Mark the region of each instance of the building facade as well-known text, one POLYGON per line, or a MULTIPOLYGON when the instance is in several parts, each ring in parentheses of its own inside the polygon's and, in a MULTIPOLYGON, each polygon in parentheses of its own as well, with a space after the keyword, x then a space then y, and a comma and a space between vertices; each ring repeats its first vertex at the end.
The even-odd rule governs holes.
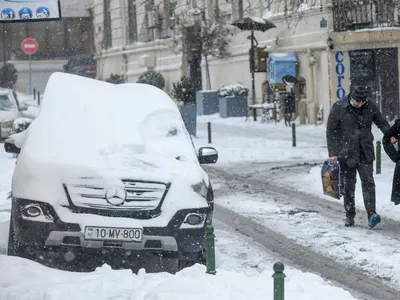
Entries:
POLYGON ((62 19, 58 21, 30 22, 20 23, 8 23, 2 24, 3 36, 0 42, 0 49, 5 49, 6 60, 26 60, 28 58, 21 49, 21 42, 28 37, 35 38, 39 45, 38 51, 31 58, 35 60, 60 59, 65 59, 75 54, 94 52, 92 21, 90 8, 91 4, 91 0, 63 0, 61 3, 61 11, 62 19), (5 48, 3 44, 5 41, 5 48))
POLYGON ((16 88, 19 92, 30 93, 29 88, 29 56, 24 53, 21 48, 21 42, 26 38, 30 37, 36 39, 38 43, 38 51, 31 56, 32 62, 31 68, 32 78, 32 85, 37 90, 43 92, 47 83, 49 76, 56 71, 63 71, 63 66, 69 57, 82 53, 91 53, 95 52, 94 47, 92 11, 91 12, 92 0, 61 0, 61 11, 62 19, 58 21, 11 23, 2 24, 3 37, 0 40, 0 47, 3 51, 1 58, 15 65, 18 72, 18 77, 16 88))
MULTIPOLYGON (((318 108, 323 107, 325 122, 332 104, 350 91, 353 86, 363 83, 371 87, 371 98, 375 101, 390 120, 398 115, 399 108, 398 63, 398 11, 394 6, 378 4, 387 1, 319 0, 286 0, 276 1, 255 0, 243 1, 239 0, 221 1, 179 0, 93 0, 94 35, 97 57, 99 79, 106 79, 111 73, 125 75, 129 82, 135 82, 141 74, 149 68, 153 68, 163 74, 166 80, 166 90, 170 92, 173 82, 177 81, 191 69, 192 57, 177 47, 175 41, 182 28, 182 15, 186 15, 189 29, 195 13, 199 12, 204 21, 213 19, 216 9, 223 16, 227 24, 246 16, 264 17, 275 24, 276 28, 263 32, 255 32, 258 46, 268 53, 268 69, 255 74, 256 97, 258 102, 263 102, 267 99, 272 87, 282 88, 280 84, 282 72, 275 72, 275 63, 290 59, 287 63, 296 62, 295 74, 299 81, 299 87, 296 92, 298 106, 307 108, 308 123, 316 123, 318 108), (384 18, 391 21, 383 23, 384 18)), ((230 56, 223 59, 209 58, 209 72, 211 88, 215 90, 226 84, 241 82, 251 88, 251 79, 249 64, 250 33, 233 27, 229 48, 230 56)), ((202 88, 206 88, 206 71, 203 57, 200 62, 202 88)))

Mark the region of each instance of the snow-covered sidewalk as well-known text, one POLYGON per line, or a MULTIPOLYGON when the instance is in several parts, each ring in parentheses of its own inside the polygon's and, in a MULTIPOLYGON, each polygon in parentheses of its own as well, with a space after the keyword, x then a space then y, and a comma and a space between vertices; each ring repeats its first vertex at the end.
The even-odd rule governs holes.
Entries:
MULTIPOLYGON (((272 123, 264 124, 250 120, 246 122, 244 118, 238 118, 222 119, 216 115, 212 116, 203 116, 198 118, 198 136, 193 140, 197 147, 208 145, 207 138, 207 122, 212 122, 212 144, 219 152, 219 162, 215 165, 221 168, 232 167, 236 164, 244 166, 240 172, 243 174, 250 173, 256 169, 258 165, 268 162, 297 162, 301 163, 310 161, 322 163, 328 156, 326 145, 326 129, 324 125, 315 126, 311 125, 297 125, 297 147, 292 147, 292 137, 291 128, 286 127, 282 121, 276 125, 272 123)), ((384 216, 400 221, 400 207, 394 206, 390 199, 393 176, 394 164, 382 149, 382 174, 375 175, 378 211, 384 216)), ((293 176, 289 175, 283 178, 281 183, 315 195, 321 196, 328 201, 338 202, 338 200, 322 195, 321 166, 316 166, 307 173, 293 176)), ((356 206, 363 209, 364 205, 362 199, 361 183, 358 176, 356 191, 356 206)), ((376 141, 381 140, 383 135, 376 126, 373 126, 373 133, 376 141)))

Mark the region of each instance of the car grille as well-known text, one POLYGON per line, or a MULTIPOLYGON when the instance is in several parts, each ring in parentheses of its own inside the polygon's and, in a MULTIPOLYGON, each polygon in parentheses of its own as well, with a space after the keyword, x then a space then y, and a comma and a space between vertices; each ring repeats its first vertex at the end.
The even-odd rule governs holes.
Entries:
POLYGON ((108 188, 104 188, 104 183, 100 180, 92 178, 82 178, 73 182, 67 182, 64 186, 70 202, 73 206, 87 208, 104 210, 133 211, 147 211, 157 209, 168 191, 169 184, 158 182, 143 181, 124 179, 120 181, 120 185, 116 185, 125 190, 126 194, 126 200, 121 204, 116 205, 108 202, 106 196, 108 188))

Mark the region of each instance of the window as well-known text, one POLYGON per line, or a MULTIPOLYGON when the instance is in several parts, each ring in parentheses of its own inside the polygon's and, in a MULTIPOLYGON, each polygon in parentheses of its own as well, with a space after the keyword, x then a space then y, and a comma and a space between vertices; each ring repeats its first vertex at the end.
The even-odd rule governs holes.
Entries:
POLYGON ((16 108, 16 107, 12 100, 8 94, 0 94, 0 110, 7 111, 15 110, 16 108))
POLYGON ((128 0, 128 42, 131 43, 136 42, 138 39, 137 26, 137 15, 136 4, 136 0, 128 0))
POLYGON ((104 49, 108 49, 112 47, 112 34, 111 21, 111 17, 110 0, 104 0, 103 3, 103 7, 104 9, 103 14, 104 20, 103 39, 103 47, 104 49))

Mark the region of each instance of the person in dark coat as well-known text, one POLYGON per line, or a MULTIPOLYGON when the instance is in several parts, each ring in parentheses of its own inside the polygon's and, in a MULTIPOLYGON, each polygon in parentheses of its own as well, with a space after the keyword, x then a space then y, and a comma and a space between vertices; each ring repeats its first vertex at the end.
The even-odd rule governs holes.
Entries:
POLYGON ((292 89, 291 92, 288 92, 284 93, 281 95, 282 99, 281 99, 283 111, 285 119, 285 125, 287 126, 291 126, 291 123, 292 115, 295 111, 295 97, 292 89))
POLYGON ((355 191, 357 170, 361 180, 364 203, 368 219, 368 226, 375 227, 381 220, 380 216, 376 213, 376 205, 375 184, 373 174, 373 162, 375 158, 372 129, 372 123, 376 124, 380 130, 384 133, 390 128, 388 121, 384 118, 377 107, 372 101, 368 101, 368 87, 359 86, 354 88, 352 92, 333 105, 328 118, 326 131, 328 151, 331 163, 339 161, 344 177, 344 206, 346 214, 346 218, 345 227, 353 227, 356 213, 355 206, 355 191))
POLYGON ((391 160, 396 164, 393 177, 392 187, 391 200, 396 205, 400 205, 400 152, 395 148, 394 143, 397 142, 400 134, 400 119, 397 119, 391 128, 387 131, 382 140, 383 146, 385 151, 391 160))

